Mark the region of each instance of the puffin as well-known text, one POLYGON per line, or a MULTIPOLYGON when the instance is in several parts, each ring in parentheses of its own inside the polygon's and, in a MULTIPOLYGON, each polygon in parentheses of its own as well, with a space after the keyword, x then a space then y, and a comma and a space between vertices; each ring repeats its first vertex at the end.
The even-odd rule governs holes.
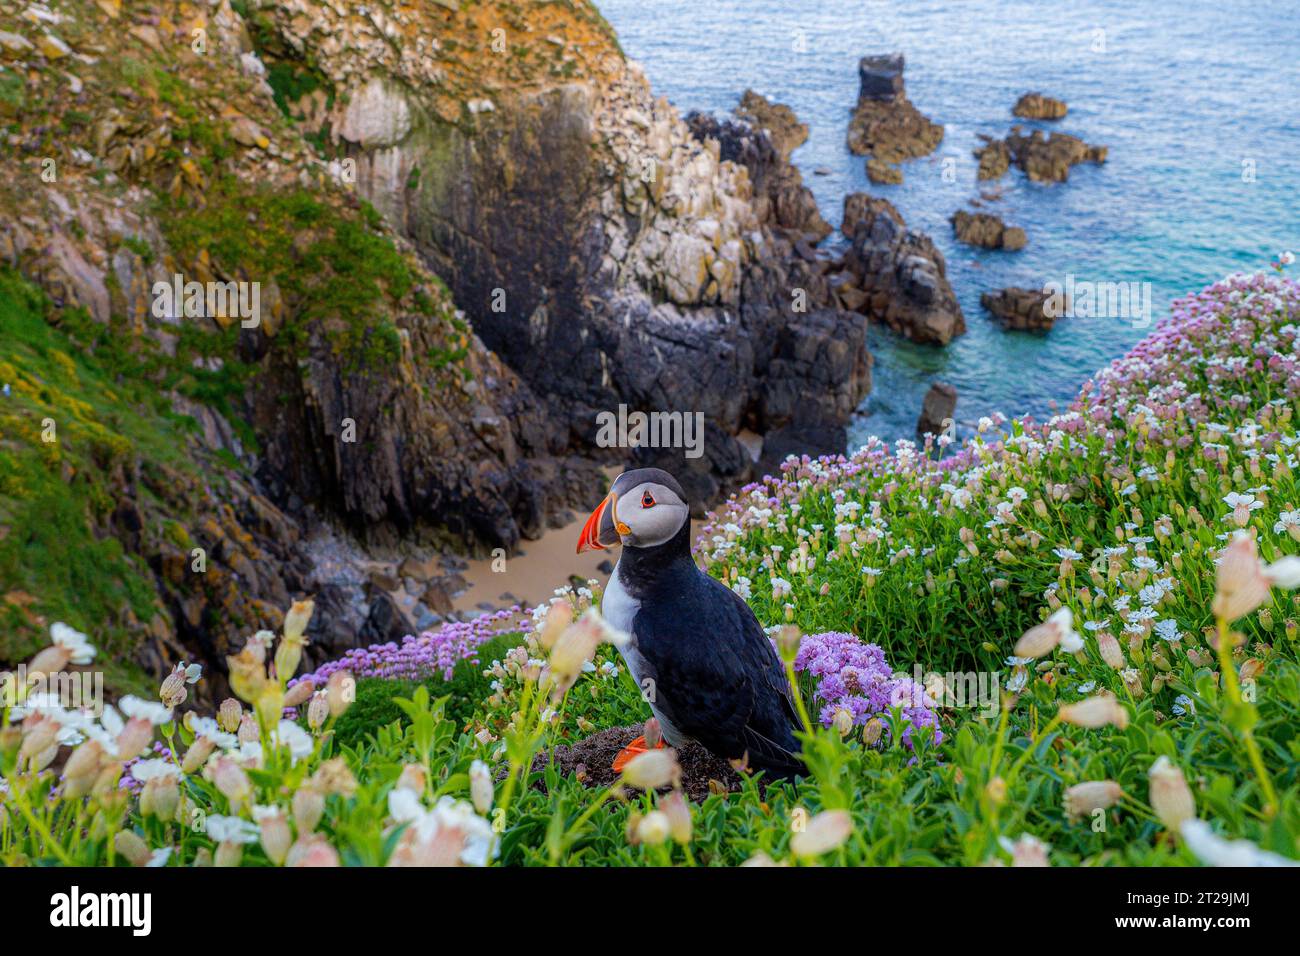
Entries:
MULTIPOLYGON (((738 594, 697 567, 691 555, 689 509, 684 491, 672 475, 658 468, 638 468, 623 472, 583 526, 576 552, 621 546, 621 554, 601 599, 601 613, 610 625, 630 635, 621 652, 630 673, 644 694, 667 742, 675 748, 694 740, 716 755, 766 773, 769 779, 787 779, 805 771, 794 729, 799 725, 784 667, 755 614, 738 594)), ((632 742, 615 760, 615 770, 648 747, 643 736, 632 742)))

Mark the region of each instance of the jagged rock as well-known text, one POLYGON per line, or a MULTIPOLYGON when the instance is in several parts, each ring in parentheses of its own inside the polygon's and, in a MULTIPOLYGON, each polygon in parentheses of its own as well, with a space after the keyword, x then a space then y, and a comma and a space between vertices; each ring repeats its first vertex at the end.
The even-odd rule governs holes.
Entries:
POLYGON ((1006 226, 1000 217, 987 213, 970 213, 964 210, 959 210, 950 217, 956 238, 961 242, 988 249, 1001 249, 1009 251, 1021 250, 1026 244, 1027 238, 1023 228, 1006 226))
POLYGON ((943 345, 966 329, 959 303, 946 277, 946 266, 943 256, 927 236, 908 230, 900 214, 887 200, 862 194, 846 195, 842 228, 852 241, 851 249, 844 257, 842 267, 857 278, 856 284, 866 295, 865 313, 914 340, 943 345))
POLYGON ((808 139, 809 127, 800 121, 792 109, 787 105, 773 102, 752 90, 745 90, 735 114, 766 132, 782 161, 788 161, 793 151, 808 139))
POLYGON ((1045 291, 1015 287, 1007 287, 996 293, 984 292, 981 296, 981 303, 1005 328, 1022 331, 1050 331, 1057 317, 1047 305, 1052 296, 1045 291))
POLYGON ((1061 100, 1046 96, 1038 92, 1029 92, 1022 95, 1015 104, 1012 111, 1015 116, 1032 119, 1049 120, 1060 119, 1067 115, 1068 109, 1067 104, 1061 100))
POLYGON ((1107 154, 1107 147, 1090 145, 1073 135, 1057 132, 1045 137, 1041 130, 1034 130, 1026 136, 1017 125, 1008 136, 1006 142, 1013 161, 1034 181, 1064 182, 1068 179, 1071 166, 1085 162, 1104 164, 1107 154))
POLYGON ((943 126, 932 122, 918 111, 906 97, 903 76, 905 61, 902 54, 866 56, 859 63, 860 89, 859 96, 848 130, 848 146, 855 154, 871 156, 884 163, 895 163, 927 155, 935 150, 943 137, 943 126))
POLYGON ((369 148, 381 148, 394 145, 404 139, 411 129, 411 111, 404 94, 396 85, 375 77, 358 89, 352 92, 342 113, 337 132, 342 139, 369 148))
POLYGON ((997 179, 1004 175, 1009 167, 1010 159, 1010 151, 1005 141, 982 136, 986 144, 980 148, 975 150, 974 154, 979 161, 977 177, 980 181, 997 179))
POLYGON ((903 175, 900 167, 877 160, 873 157, 869 157, 866 165, 867 175, 871 182, 878 184, 899 184, 903 182, 903 175))
POLYGON ((937 436, 944 434, 953 420, 958 394, 955 386, 942 382, 934 382, 923 398, 922 407, 916 429, 918 435, 932 434, 937 436))
MULTIPOLYGON (((801 234, 812 234, 818 241, 831 233, 832 227, 823 219, 811 190, 803 185, 801 174, 775 146, 766 130, 750 125, 718 120, 710 114, 692 113, 685 118, 693 137, 702 142, 717 141, 720 159, 744 167, 749 175, 756 219, 769 226, 801 234)), ((794 115, 787 107, 782 107, 792 119, 794 115)))

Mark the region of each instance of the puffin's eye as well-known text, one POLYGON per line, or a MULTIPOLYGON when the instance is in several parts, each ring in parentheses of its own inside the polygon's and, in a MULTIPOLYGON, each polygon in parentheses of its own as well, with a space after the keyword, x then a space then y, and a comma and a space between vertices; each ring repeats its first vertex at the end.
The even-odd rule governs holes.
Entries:
POLYGON ((648 489, 643 494, 641 504, 643 508, 649 508, 654 506, 656 502, 652 494, 648 489))

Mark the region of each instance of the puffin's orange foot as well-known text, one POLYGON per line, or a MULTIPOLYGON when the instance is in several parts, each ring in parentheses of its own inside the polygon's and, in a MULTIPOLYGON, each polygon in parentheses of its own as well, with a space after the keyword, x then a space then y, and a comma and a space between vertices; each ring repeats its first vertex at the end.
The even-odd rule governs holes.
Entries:
POLYGON ((654 748, 648 747, 644 736, 639 736, 628 744, 617 756, 612 765, 612 769, 617 773, 621 773, 625 766, 635 757, 652 749, 660 749, 666 746, 665 742, 661 739, 654 748))

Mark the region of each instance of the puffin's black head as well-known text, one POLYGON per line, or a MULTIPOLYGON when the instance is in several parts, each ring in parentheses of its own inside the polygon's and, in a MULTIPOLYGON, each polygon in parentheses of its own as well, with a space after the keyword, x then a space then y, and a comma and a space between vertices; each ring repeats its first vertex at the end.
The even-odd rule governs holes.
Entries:
POLYGON ((689 520, 689 509, 684 491, 669 473, 657 468, 643 468, 625 472, 616 479, 609 494, 588 519, 583 529, 577 548, 578 553, 591 549, 603 549, 618 543, 630 548, 651 548, 672 540, 689 520))

